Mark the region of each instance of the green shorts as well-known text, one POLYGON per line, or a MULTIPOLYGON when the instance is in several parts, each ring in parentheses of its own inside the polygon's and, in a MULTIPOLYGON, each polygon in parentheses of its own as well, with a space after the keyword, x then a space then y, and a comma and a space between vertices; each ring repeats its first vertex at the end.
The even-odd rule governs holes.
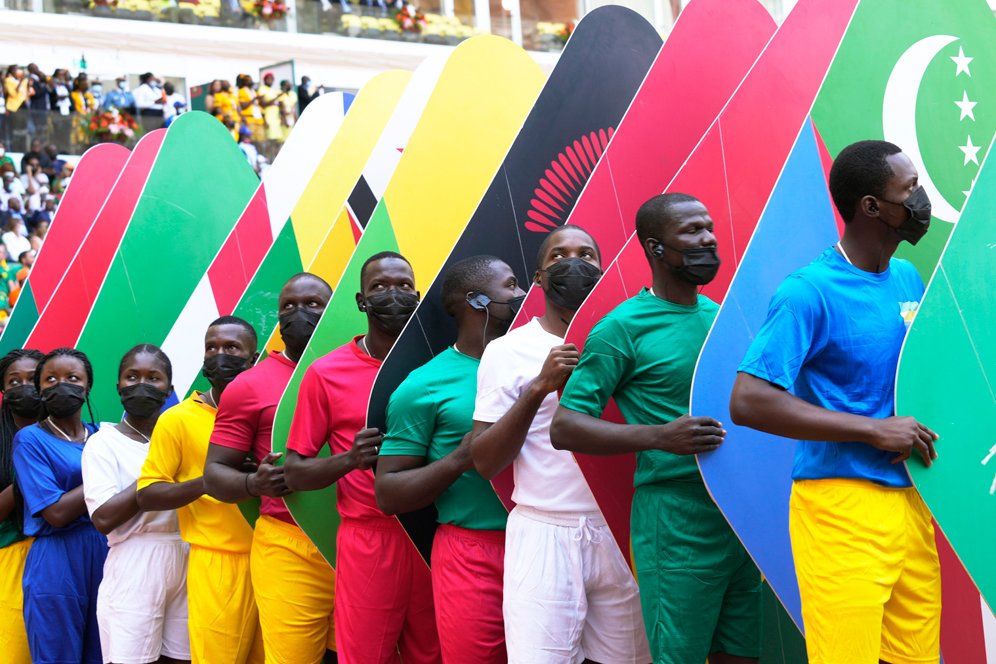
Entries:
POLYGON ((705 661, 709 653, 718 652, 744 657, 759 657, 761 645, 762 583, 759 571, 701 483, 671 482, 638 487, 633 500, 631 528, 633 553, 641 595, 642 608, 654 664, 682 664, 705 661))

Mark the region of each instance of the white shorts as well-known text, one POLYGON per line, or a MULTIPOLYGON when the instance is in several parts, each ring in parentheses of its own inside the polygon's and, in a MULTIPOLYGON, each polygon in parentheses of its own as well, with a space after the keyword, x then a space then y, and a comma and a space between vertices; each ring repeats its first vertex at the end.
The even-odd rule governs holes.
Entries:
POLYGON ((143 664, 156 661, 161 655, 182 660, 191 659, 187 625, 187 598, 186 581, 189 546, 175 534, 142 533, 134 535, 110 548, 105 564, 103 579, 98 591, 97 613, 103 662, 119 664, 143 664))
POLYGON ((651 660, 641 609, 638 586, 605 522, 599 514, 555 513, 518 506, 508 516, 506 538, 503 611, 509 664, 575 664, 587 658, 603 663, 622 664, 648 664, 651 660))

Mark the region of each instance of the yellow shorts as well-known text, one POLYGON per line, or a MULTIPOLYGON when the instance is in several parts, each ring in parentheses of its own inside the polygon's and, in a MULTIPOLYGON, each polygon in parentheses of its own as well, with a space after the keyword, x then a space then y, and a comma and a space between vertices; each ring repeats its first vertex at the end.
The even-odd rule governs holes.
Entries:
POLYGON ((191 545, 189 557, 187 582, 188 594, 188 620, 192 662, 208 664, 227 662, 234 664, 260 664, 264 663, 263 646, 250 575, 250 554, 225 552, 191 545))
POLYGON ((22 580, 25 560, 32 541, 30 537, 0 549, 0 651, 3 661, 12 664, 31 664, 23 613, 23 603, 22 580))
POLYGON ((796 480, 790 500, 790 534, 802 601, 802 609, 810 664, 876 664, 880 659, 895 664, 938 663, 941 604, 940 570, 930 513, 914 488, 887 488, 868 481, 850 479, 796 480))
POLYGON ((251 573, 263 636, 267 664, 316 664, 321 662, 327 650, 336 650, 333 617, 335 576, 333 570, 304 532, 298 527, 264 514, 256 523, 251 556, 251 573))

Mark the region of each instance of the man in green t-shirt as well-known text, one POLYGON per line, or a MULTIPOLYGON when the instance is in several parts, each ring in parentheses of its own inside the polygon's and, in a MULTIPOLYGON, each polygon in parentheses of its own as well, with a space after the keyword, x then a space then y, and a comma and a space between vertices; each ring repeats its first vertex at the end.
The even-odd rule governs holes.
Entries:
POLYGON ((636 214, 637 235, 646 252, 652 272, 653 286, 619 305, 595 326, 585 343, 582 359, 567 383, 550 433, 554 447, 595 455, 637 452, 631 538, 645 621, 655 664, 683 664, 706 661, 715 664, 754 663, 760 655, 761 580, 758 570, 705 489, 693 454, 715 450, 723 441, 726 432, 715 418, 688 416, 691 383, 697 358, 719 306, 698 293, 699 288, 713 279, 719 266, 712 220, 703 203, 686 194, 664 194, 648 200, 636 214), (611 398, 615 400, 627 424, 617 424, 598 419, 611 398))
POLYGON ((432 556, 432 586, 443 662, 469 661, 498 664, 506 661, 502 599, 504 536, 507 512, 489 483, 474 470, 468 435, 472 428, 478 368, 486 343, 506 332, 524 296, 511 268, 495 256, 474 256, 455 263, 447 272, 441 289, 444 308, 458 322, 457 342, 411 373, 392 395, 387 410, 387 430, 380 449, 376 475, 376 494, 379 507, 388 515, 408 512, 435 503, 440 525, 434 537, 432 556))

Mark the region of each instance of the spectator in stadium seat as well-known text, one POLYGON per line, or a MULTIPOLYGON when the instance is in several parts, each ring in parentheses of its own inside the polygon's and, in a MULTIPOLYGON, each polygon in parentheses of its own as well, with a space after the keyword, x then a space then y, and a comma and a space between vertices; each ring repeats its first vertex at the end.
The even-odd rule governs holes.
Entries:
POLYGON ((59 148, 53 143, 49 143, 44 150, 44 155, 48 161, 48 167, 42 161, 43 171, 48 177, 51 184, 58 176, 66 162, 59 157, 59 148))
POLYGON ((31 244, 32 249, 36 251, 40 249, 49 230, 52 216, 54 216, 55 204, 54 197, 48 196, 42 209, 35 212, 34 229, 28 239, 31 244))
POLYGON ((163 121, 163 108, 164 96, 156 78, 150 71, 140 75, 140 85, 132 91, 140 123, 145 133, 162 127, 163 121))
POLYGON ((167 126, 175 117, 181 113, 186 106, 186 100, 183 95, 176 91, 173 83, 166 81, 163 86, 165 101, 163 107, 163 116, 164 122, 167 126))
POLYGON ((8 200, 8 209, 5 214, 4 221, 4 231, 0 239, 6 247, 9 256, 19 256, 32 248, 26 236, 27 232, 26 224, 23 216, 21 198, 13 197, 8 200))
POLYGON ((51 91, 50 78, 43 73, 35 63, 30 63, 27 68, 31 88, 29 100, 31 135, 44 140, 48 139, 50 129, 49 124, 49 113, 51 109, 51 91))
POLYGON ((282 129, 281 114, 281 109, 278 101, 281 91, 273 86, 274 78, 273 73, 268 73, 263 76, 262 82, 258 89, 258 103, 262 110, 264 125, 264 150, 271 161, 274 157, 279 144, 282 140, 284 134, 282 129))
POLYGON ((298 104, 298 115, 302 114, 309 103, 315 99, 319 94, 317 90, 313 91, 310 77, 306 76, 302 76, 300 85, 297 90, 298 104))
POLYGON ((254 143, 261 143, 264 139, 262 111, 252 78, 246 74, 241 74, 236 78, 237 94, 237 106, 241 121, 241 125, 250 129, 254 143))
POLYGON ((29 114, 29 108, 27 102, 29 94, 30 80, 24 75, 24 71, 17 65, 9 65, 3 80, 3 88, 5 101, 6 119, 6 128, 10 142, 17 141, 16 133, 21 133, 22 146, 27 143, 27 134, 29 114))
POLYGON ((126 112, 134 116, 136 112, 135 99, 132 93, 128 88, 127 76, 120 76, 115 79, 115 87, 107 92, 104 96, 101 105, 101 110, 109 110, 116 107, 119 111, 126 112))
POLYGON ((285 142, 298 118, 298 97, 293 88, 291 81, 287 80, 282 80, 280 84, 281 92, 277 99, 280 110, 281 126, 282 135, 281 142, 285 142))
POLYGON ((6 153, 6 146, 4 142, 0 142, 0 167, 9 164, 13 169, 14 165, 13 159, 6 153))
POLYGON ((5 296, 13 290, 17 288, 16 273, 21 268, 20 264, 13 262, 8 256, 6 246, 0 243, 0 289, 5 296))

